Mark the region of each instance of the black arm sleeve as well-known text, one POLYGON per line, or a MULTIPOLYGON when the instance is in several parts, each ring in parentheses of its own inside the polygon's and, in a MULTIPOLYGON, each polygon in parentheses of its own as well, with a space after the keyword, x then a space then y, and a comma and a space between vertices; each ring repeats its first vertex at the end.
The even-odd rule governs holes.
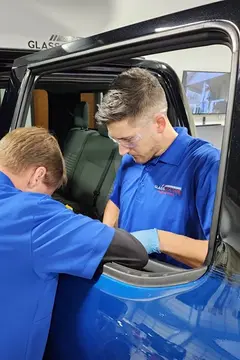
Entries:
POLYGON ((121 229, 116 229, 114 237, 103 259, 102 263, 113 262, 126 266, 130 268, 139 269, 139 270, 146 266, 148 259, 148 255, 145 249, 141 243, 137 239, 127 232, 121 229))

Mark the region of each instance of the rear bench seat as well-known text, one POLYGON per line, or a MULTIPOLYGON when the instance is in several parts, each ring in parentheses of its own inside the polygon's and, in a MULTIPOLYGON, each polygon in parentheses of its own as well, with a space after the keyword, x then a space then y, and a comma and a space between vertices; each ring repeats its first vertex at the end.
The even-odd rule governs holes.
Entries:
POLYGON ((118 146, 107 136, 107 130, 105 126, 98 127, 98 131, 94 130, 87 130, 86 125, 86 120, 80 110, 80 106, 78 106, 78 115, 76 115, 75 126, 69 133, 67 139, 64 152, 68 177, 68 185, 56 194, 53 195, 55 199, 71 206, 76 213, 81 213, 94 218, 102 219, 103 212, 116 175, 117 170, 121 162, 121 158, 118 151, 118 146))
MULTIPOLYGON (((64 148, 64 156, 65 160, 68 179, 71 180, 73 175, 73 172, 76 166, 78 160, 81 155, 84 148, 85 142, 87 141, 88 137, 92 135, 96 131, 92 130, 88 130, 88 104, 85 102, 80 102, 76 107, 74 113, 74 127, 70 129, 70 130, 67 136, 64 148)), ((67 190, 65 188, 65 193, 67 190)))

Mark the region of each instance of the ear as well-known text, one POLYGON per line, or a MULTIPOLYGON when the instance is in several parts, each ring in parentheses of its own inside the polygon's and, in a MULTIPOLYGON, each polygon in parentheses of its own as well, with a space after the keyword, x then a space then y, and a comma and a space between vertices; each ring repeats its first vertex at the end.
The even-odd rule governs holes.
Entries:
POLYGON ((37 168, 33 170, 32 169, 32 173, 28 184, 29 188, 33 188, 37 186, 41 183, 42 183, 47 172, 45 167, 41 166, 37 168))
POLYGON ((164 115, 160 113, 159 113, 155 115, 155 122, 156 128, 158 133, 163 133, 164 129, 165 131, 166 125, 166 119, 164 115))

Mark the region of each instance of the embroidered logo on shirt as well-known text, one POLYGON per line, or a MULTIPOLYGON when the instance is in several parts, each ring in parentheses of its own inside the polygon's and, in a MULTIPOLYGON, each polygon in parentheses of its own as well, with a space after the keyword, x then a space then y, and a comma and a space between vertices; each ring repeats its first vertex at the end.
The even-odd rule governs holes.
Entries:
POLYGON ((164 184, 160 186, 156 185, 155 184, 155 189, 159 191, 160 193, 172 196, 180 196, 182 193, 182 188, 180 187, 170 185, 166 185, 164 184))

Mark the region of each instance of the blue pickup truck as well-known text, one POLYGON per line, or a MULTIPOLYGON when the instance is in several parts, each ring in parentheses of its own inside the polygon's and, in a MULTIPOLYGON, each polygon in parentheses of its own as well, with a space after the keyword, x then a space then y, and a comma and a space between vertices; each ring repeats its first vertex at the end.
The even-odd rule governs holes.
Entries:
POLYGON ((194 137, 196 130, 183 87, 175 71, 166 63, 145 59, 144 55, 206 46, 206 54, 208 45, 219 44, 227 46, 232 52, 229 93, 221 152, 221 160, 207 257, 202 267, 195 269, 182 269, 157 260, 152 256, 142 271, 114 262, 109 262, 99 269, 91 281, 64 275, 60 277, 45 356, 45 360, 118 360, 137 359, 240 360, 240 106, 239 53, 240 31, 240 7, 236 1, 221 1, 215 3, 158 18, 72 42, 58 47, 26 55, 16 59, 9 74, 9 79, 0 110, 0 137, 16 127, 24 126, 29 120, 29 113, 35 114, 35 123, 40 118, 57 137, 65 157, 69 180, 67 187, 58 194, 59 199, 78 211, 82 211, 89 216, 101 218, 121 159, 116 148, 110 163, 106 163, 115 146, 104 130, 94 126, 94 104, 98 104, 116 75, 127 68, 136 66, 148 69, 158 78, 166 93, 169 106, 169 117, 174 125, 185 126, 194 137))

